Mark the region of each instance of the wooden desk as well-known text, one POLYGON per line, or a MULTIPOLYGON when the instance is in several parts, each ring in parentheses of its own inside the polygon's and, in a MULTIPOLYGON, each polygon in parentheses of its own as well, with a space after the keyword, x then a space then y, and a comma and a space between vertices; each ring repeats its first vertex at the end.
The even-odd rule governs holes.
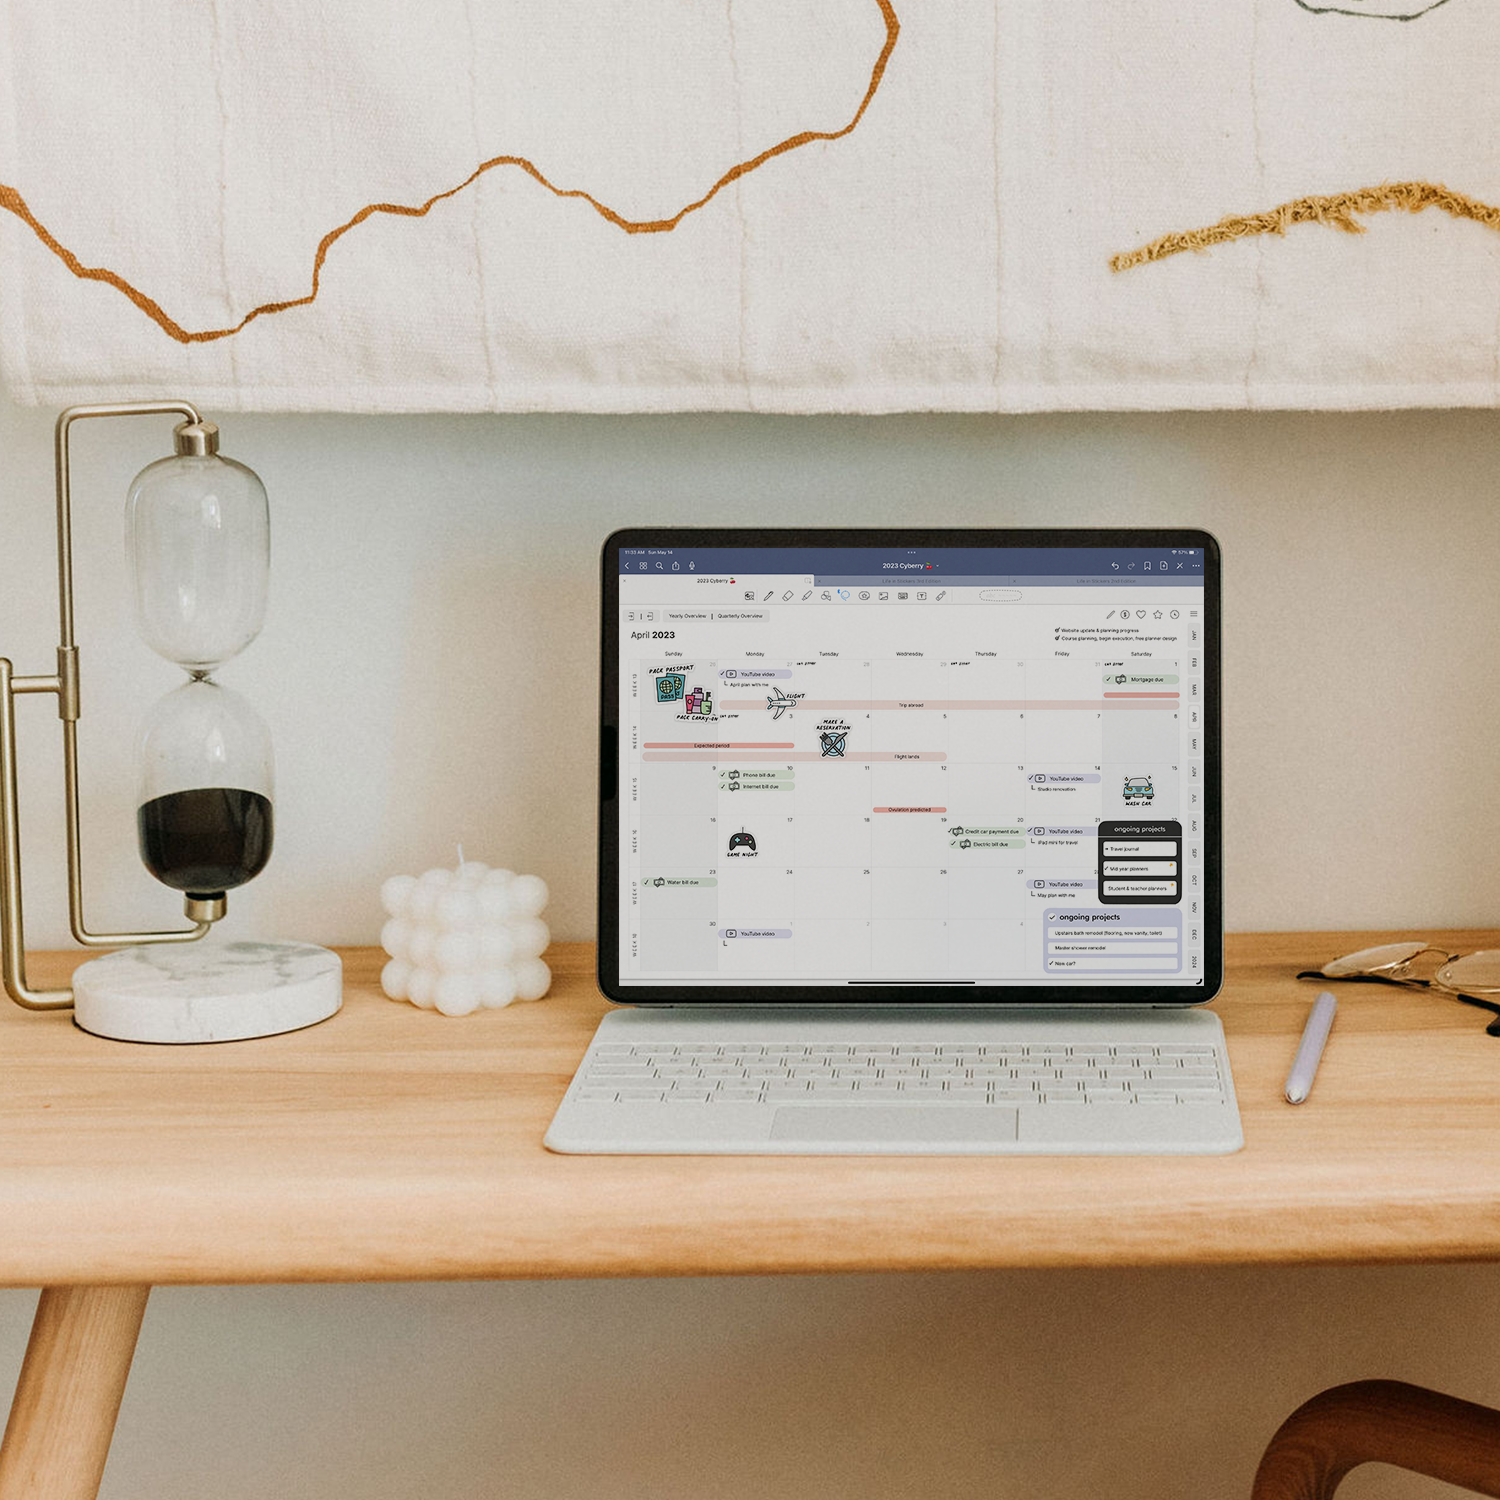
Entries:
MULTIPOLYGON (((0 1498, 93 1496, 149 1284, 689 1275, 1043 1266, 1500 1259, 1500 1040, 1485 1036, 1483 1013, 1450 1000, 1378 986, 1341 986, 1341 1014, 1311 1101, 1295 1110, 1281 1100, 1281 1083, 1314 989, 1291 974, 1384 934, 1243 935, 1229 941, 1230 978, 1220 1001, 1244 1123, 1246 1150, 1228 1158, 577 1158, 546 1153, 541 1136, 604 1007, 591 981, 592 950, 581 944, 553 950, 558 982, 548 1001, 454 1020, 383 1000, 375 986, 380 956, 370 949, 347 953, 345 1011, 328 1023, 295 1035, 194 1050, 112 1044, 76 1031, 65 1016, 0 1006, 0 1285, 47 1287, 0 1462, 0 1498)), ((1500 934, 1445 932, 1433 939, 1455 951, 1500 943, 1500 934)), ((36 960, 39 980, 61 979, 83 954, 36 960)))

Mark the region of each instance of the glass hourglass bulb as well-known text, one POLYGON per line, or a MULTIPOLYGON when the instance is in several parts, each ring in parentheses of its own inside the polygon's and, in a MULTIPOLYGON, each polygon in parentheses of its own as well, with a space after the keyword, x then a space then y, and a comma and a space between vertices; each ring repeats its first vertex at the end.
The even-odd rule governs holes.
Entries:
POLYGON ((142 859, 155 878, 197 900, 213 900, 258 875, 270 858, 273 839, 274 766, 269 730, 244 698, 207 677, 198 677, 160 699, 147 720, 142 743, 138 826, 142 859))
POLYGON ((132 562, 137 619, 142 636, 153 649, 188 672, 191 680, 163 698, 149 714, 142 743, 138 827, 142 860, 155 877, 197 902, 214 902, 261 871, 270 857, 273 834, 273 759, 269 730, 247 701, 208 675, 251 643, 263 624, 269 566, 269 523, 266 491, 252 470, 218 455, 218 431, 212 423, 183 423, 176 430, 176 454, 146 467, 130 487, 126 513, 127 548, 132 562))
POLYGON ((257 637, 264 620, 269 570, 269 513, 265 487, 250 468, 218 455, 218 429, 213 423, 182 423, 176 430, 177 454, 149 465, 131 484, 126 507, 127 547, 132 564, 136 613, 141 636, 157 653, 192 673, 206 672, 238 655, 257 637))

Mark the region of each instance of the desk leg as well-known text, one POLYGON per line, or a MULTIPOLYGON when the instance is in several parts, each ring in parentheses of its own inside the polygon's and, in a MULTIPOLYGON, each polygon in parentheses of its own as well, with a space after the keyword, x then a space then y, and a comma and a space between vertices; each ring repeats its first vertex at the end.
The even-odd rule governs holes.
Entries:
POLYGON ((146 1286, 112 1287, 46 1287, 42 1292, 0 1451, 0 1500, 96 1500, 150 1289, 146 1286))

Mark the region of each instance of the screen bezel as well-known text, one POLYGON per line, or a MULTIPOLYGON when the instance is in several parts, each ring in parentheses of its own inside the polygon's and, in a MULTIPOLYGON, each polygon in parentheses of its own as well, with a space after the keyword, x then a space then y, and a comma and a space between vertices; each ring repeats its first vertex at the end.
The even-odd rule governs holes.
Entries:
POLYGON ((622 528, 607 538, 602 550, 599 778, 597 983, 606 997, 617 1004, 648 1006, 678 1005, 867 1007, 874 1006, 1195 1006, 1212 1001, 1223 985, 1220 645, 1220 550, 1216 539, 1204 530, 1165 528, 983 529, 952 528, 622 528), (1204 838, 1204 979, 1201 984, 1105 985, 924 985, 919 988, 890 984, 758 984, 741 992, 718 986, 661 983, 621 985, 619 974, 619 560, 621 550, 651 547, 823 547, 1199 548, 1204 552, 1204 838))

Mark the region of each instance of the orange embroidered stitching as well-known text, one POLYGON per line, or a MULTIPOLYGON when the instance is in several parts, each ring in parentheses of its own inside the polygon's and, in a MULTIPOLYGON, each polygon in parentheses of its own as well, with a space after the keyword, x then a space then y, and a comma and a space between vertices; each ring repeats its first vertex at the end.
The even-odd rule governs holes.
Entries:
POLYGON ((236 334, 256 318, 306 305, 317 298, 324 261, 332 244, 375 213, 414 217, 424 217, 433 206, 463 191, 486 172, 501 166, 515 166, 559 198, 581 198, 610 223, 630 234, 671 232, 688 215, 705 206, 724 188, 778 156, 815 141, 835 141, 850 134, 857 127, 878 90, 901 29, 891 0, 875 0, 885 23, 886 39, 872 70, 869 85, 853 117, 845 126, 833 131, 804 130, 729 168, 702 196, 665 219, 631 221, 583 189, 563 189, 554 184, 529 159, 505 154, 485 160, 459 184, 416 205, 371 203, 321 238, 314 256, 311 291, 305 296, 258 305, 232 327, 193 331, 183 328, 155 301, 111 269, 86 266, 37 219, 17 189, 0 183, 0 207, 17 216, 80 279, 100 281, 115 287, 177 342, 186 344, 216 341, 236 334))

